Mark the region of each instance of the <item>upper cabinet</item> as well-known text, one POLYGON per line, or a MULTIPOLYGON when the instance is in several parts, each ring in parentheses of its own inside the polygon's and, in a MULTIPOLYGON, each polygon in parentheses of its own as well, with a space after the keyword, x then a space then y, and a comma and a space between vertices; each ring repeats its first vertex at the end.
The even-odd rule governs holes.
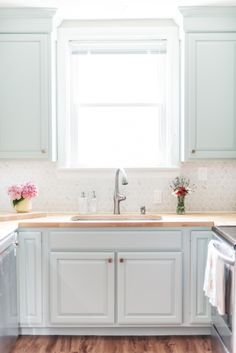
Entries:
POLYGON ((52 77, 53 79, 52 54, 53 47, 52 34, 52 18, 55 12, 54 9, 9 9, 5 8, 0 10, 0 17, 2 21, 0 25, 0 158, 11 158, 54 159, 55 138, 52 137, 55 132, 55 118, 54 107, 53 86, 52 77))
POLYGON ((183 22, 184 28, 183 49, 183 82, 183 100, 182 109, 183 119, 182 140, 184 144, 183 149, 183 160, 210 158, 236 158, 236 12, 235 7, 231 8, 203 7, 189 8, 183 7, 181 11, 184 17, 183 22))

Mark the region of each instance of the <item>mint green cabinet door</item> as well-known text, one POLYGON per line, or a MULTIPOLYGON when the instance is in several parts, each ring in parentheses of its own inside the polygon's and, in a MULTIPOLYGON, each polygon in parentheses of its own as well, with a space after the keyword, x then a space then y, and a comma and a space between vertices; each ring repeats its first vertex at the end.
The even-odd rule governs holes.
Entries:
POLYGON ((186 58, 185 115, 186 124, 185 127, 185 138, 186 146, 185 155, 186 159, 217 158, 236 158, 236 33, 191 33, 186 35, 186 58))
POLYGON ((213 234, 209 231, 192 231, 191 234, 191 311, 190 309, 191 315, 190 320, 192 324, 210 324, 211 320, 211 308, 208 300, 203 291, 204 278, 205 272, 206 262, 207 256, 208 244, 213 234))
POLYGON ((19 317, 20 325, 23 327, 28 327, 36 325, 41 325, 43 321, 43 302, 42 267, 42 260, 41 232, 37 231, 32 231, 28 232, 20 232, 19 235, 18 269, 18 297, 20 313, 19 317))
POLYGON ((118 325, 125 325, 180 325, 182 322, 182 252, 118 252, 118 282, 117 286, 118 290, 117 298, 118 302, 118 325))
POLYGON ((64 324, 65 326, 97 324, 114 324, 114 252, 51 252, 50 257, 50 318, 52 324, 64 324))
POLYGON ((46 34, 0 34, 0 158, 32 158, 47 159, 50 155, 49 137, 50 123, 50 79, 49 75, 50 67, 50 36, 46 34))

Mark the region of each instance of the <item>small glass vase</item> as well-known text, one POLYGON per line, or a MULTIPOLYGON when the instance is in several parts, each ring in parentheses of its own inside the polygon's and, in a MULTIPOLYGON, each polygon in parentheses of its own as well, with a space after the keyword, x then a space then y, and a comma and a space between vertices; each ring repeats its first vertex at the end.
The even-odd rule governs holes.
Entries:
POLYGON ((31 199, 27 198, 25 199, 24 199, 18 202, 14 207, 14 209, 17 211, 15 212, 22 213, 27 213, 31 211, 32 209, 32 204, 31 199))
POLYGON ((177 204, 176 213, 180 215, 183 214, 185 214, 185 196, 178 196, 177 199, 177 204))

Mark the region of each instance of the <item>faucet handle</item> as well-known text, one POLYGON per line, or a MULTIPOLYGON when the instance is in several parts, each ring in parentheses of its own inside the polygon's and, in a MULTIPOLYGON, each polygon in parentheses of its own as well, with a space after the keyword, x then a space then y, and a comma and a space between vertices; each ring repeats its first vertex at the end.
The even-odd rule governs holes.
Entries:
POLYGON ((140 209, 140 213, 141 215, 145 215, 146 213, 146 207, 145 206, 141 206, 140 209))
POLYGON ((122 201, 126 200, 126 196, 124 194, 120 194, 120 193, 116 196, 118 196, 118 200, 119 202, 122 201))

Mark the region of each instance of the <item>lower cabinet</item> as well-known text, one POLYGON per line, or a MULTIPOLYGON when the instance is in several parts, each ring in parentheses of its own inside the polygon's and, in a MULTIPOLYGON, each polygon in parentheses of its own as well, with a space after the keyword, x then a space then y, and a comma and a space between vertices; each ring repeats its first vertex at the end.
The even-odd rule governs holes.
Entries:
POLYGON ((203 292, 203 285, 207 253, 207 247, 211 234, 211 230, 178 230, 168 239, 169 230, 145 231, 130 232, 126 230, 124 234, 120 231, 70 231, 31 230, 19 233, 19 248, 18 271, 20 316, 20 324, 23 329, 45 328, 49 329, 57 328, 106 327, 119 327, 124 329, 142 327, 173 328, 194 328, 194 334, 202 333, 198 329, 210 327, 211 315, 208 301, 203 292))
POLYGON ((114 323, 114 253, 107 252, 59 252, 50 254, 50 294, 51 322, 58 324, 62 323, 67 324, 110 324, 114 323))
POLYGON ((50 293, 51 323, 60 324, 113 324, 115 320, 115 306, 117 306, 118 317, 117 324, 181 324, 182 314, 182 256, 180 252, 167 253, 155 252, 118 252, 116 260, 118 274, 115 294, 115 253, 111 252, 51 252, 50 257, 50 293))
POLYGON ((206 265, 208 244, 213 234, 209 231, 192 231, 191 234, 191 280, 190 284, 191 290, 191 311, 190 309, 191 317, 190 319, 192 324, 209 324, 211 321, 211 307, 208 299, 204 294, 203 289, 205 270, 206 265))
POLYGON ((182 252, 128 252, 118 253, 118 310, 118 324, 180 324, 182 320, 182 252))
POLYGON ((42 257, 41 232, 19 232, 19 247, 18 270, 19 284, 18 289, 19 295, 20 317, 20 324, 23 326, 27 325, 28 326, 41 324, 43 319, 43 310, 42 303, 43 299, 42 284, 42 257))

